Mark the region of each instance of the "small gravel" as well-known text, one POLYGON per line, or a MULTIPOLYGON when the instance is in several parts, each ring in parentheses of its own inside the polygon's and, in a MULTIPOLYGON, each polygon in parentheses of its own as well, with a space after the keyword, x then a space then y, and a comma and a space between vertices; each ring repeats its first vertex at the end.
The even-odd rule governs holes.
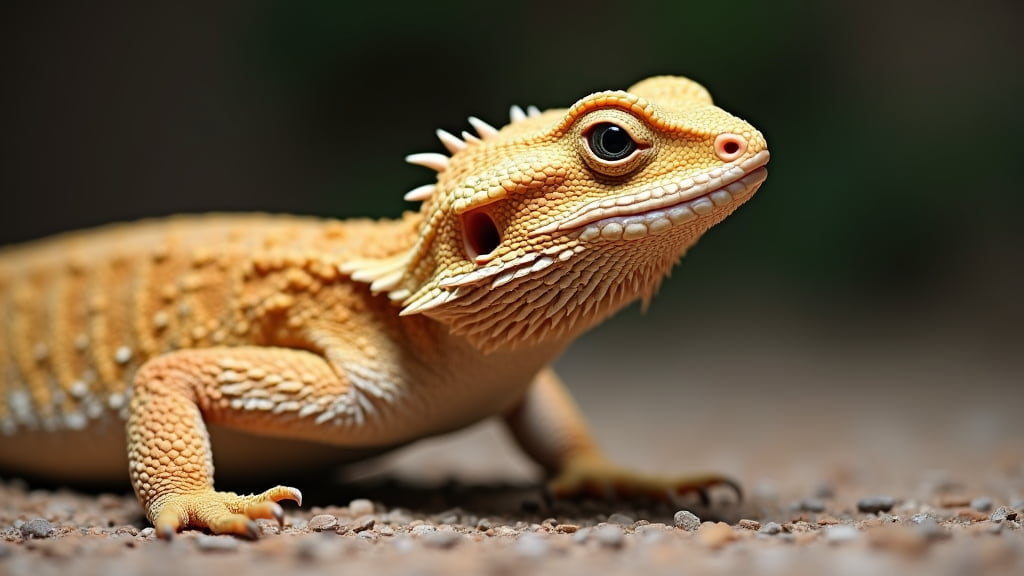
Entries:
POLYGON ((993 502, 991 498, 987 497, 976 497, 970 501, 970 507, 980 512, 988 512, 993 507, 993 502))
POLYGON ((622 526, 630 526, 636 521, 631 517, 621 513, 612 513, 608 518, 607 522, 610 524, 616 524, 622 526))
POLYGON ((50 537, 54 532, 54 528, 50 522, 43 518, 35 518, 20 525, 19 529, 24 538, 34 538, 41 539, 50 537))
POLYGON ((362 533, 370 530, 375 526, 376 522, 375 518, 371 516, 366 516, 359 519, 355 524, 351 526, 351 530, 356 533, 362 533))
POLYGON ((199 549, 205 552, 229 552, 238 550, 240 546, 240 540, 231 536, 216 536, 204 534, 199 534, 196 539, 196 544, 199 549))
POLYGON ((634 533, 638 535, 653 538, 658 538, 664 535, 670 528, 666 525, 662 523, 654 523, 652 524, 645 524, 637 526, 634 533))
POLYGON ((535 533, 528 532, 520 535, 517 540, 516 545, 516 552, 523 556, 531 558, 540 558, 546 555, 550 549, 550 545, 547 539, 540 535, 535 533))
POLYGON ((824 530, 825 541, 831 544, 836 544, 855 540, 859 535, 857 528, 851 525, 845 524, 827 526, 824 530))
POLYGON ((610 524, 605 524, 594 529, 594 537, 598 543, 605 547, 612 548, 618 548, 624 545, 625 541, 625 534, 622 528, 616 525, 610 524))
POLYGON ((422 536, 431 533, 436 532, 436 527, 432 525, 423 524, 414 526, 410 529, 410 533, 417 536, 422 536))
POLYGON ((891 511, 895 504, 895 499, 888 496, 876 496, 859 499, 857 503, 857 508, 860 512, 867 513, 878 513, 891 511))
POLYGON ((755 520, 747 519, 742 519, 738 521, 738 526, 745 529, 754 531, 758 531, 761 527, 760 522, 755 520))
POLYGON ((989 516, 989 520, 993 522, 1002 522, 1008 520, 1014 520, 1017 518, 1018 514, 1016 510, 1007 506, 1001 506, 989 516))
POLYGON ((308 527, 310 530, 318 532, 337 529, 339 522, 336 516, 325 514, 320 514, 312 517, 308 523, 308 527))
POLYGON ((375 510, 374 504, 369 499, 354 499, 349 503, 348 508, 350 514, 355 517, 359 517, 373 514, 375 510))
POLYGON ((936 518, 928 513, 918 513, 911 517, 910 522, 913 525, 919 525, 923 523, 930 522, 937 522, 936 518))
POLYGON ((935 540, 944 538, 949 536, 949 532, 941 526, 937 520, 931 517, 925 517, 918 522, 913 526, 913 530, 928 540, 935 540))
POLYGON ((462 535, 453 530, 434 530, 436 531, 424 533, 422 537, 422 541, 427 547, 439 549, 448 549, 454 547, 462 539, 462 535))
POLYGON ((763 525, 759 531, 760 534, 774 535, 778 534, 782 531, 782 527, 779 523, 773 522, 768 522, 763 525))
POLYGON ((675 526, 689 532, 693 532, 699 528, 701 524, 701 519, 691 512, 686 510, 680 510, 675 513, 673 518, 675 526))
POLYGON ((721 522, 715 523, 709 522, 701 525, 697 533, 698 540, 705 546, 714 549, 722 548, 736 538, 736 534, 730 525, 721 522))
POLYGON ((581 528, 581 529, 572 534, 572 538, 573 542, 577 544, 581 544, 585 543, 588 539, 592 529, 589 527, 581 528))

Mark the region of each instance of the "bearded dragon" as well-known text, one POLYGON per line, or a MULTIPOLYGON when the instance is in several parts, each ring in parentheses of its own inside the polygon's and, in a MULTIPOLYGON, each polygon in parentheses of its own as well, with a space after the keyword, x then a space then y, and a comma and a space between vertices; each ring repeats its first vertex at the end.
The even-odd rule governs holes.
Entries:
POLYGON ((510 123, 499 129, 471 116, 475 134, 437 133, 448 153, 410 154, 407 161, 436 171, 436 180, 405 195, 422 207, 395 220, 335 220, 265 215, 182 216, 70 233, 0 250, 0 466, 20 474, 86 480, 127 474, 145 513, 162 538, 188 528, 254 537, 258 518, 282 519, 281 499, 301 502, 300 490, 280 485, 253 496, 215 490, 210 430, 219 430, 217 465, 251 474, 329 457, 321 444, 360 457, 501 415, 522 449, 550 474, 550 490, 557 496, 612 490, 629 497, 700 491, 733 481, 719 474, 665 478, 634 472, 614 464, 596 445, 579 410, 549 365, 580 334, 635 300, 649 301, 668 272, 701 235, 751 197, 765 179, 769 153, 760 131, 716 106, 703 86, 681 77, 653 77, 622 91, 595 92, 563 110, 512 109, 510 123))

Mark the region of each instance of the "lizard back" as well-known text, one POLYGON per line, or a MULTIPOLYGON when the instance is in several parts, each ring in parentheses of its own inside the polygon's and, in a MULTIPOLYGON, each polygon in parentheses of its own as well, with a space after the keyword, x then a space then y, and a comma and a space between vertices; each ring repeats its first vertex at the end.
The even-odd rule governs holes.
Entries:
POLYGON ((253 320, 283 298, 275 286, 261 286, 253 279, 266 269, 282 270, 289 283, 328 281, 337 276, 336 263, 349 256, 385 256, 407 244, 415 231, 415 216, 408 214, 405 219, 390 221, 353 220, 342 222, 322 219, 263 215, 222 215, 186 216, 118 225, 62 235, 0 250, 0 435, 15 433, 19 428, 80 430, 112 413, 124 416, 135 370, 150 357, 181 348, 265 343, 269 337, 253 320), (382 225, 393 229, 391 234, 382 233, 382 225))

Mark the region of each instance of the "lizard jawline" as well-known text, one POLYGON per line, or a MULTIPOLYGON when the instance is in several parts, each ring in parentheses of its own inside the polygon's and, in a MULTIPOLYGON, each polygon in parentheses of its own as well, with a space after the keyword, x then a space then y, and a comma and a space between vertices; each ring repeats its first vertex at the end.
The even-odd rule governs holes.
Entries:
POLYGON ((587 204, 564 219, 551 223, 533 231, 531 235, 551 234, 557 232, 576 232, 582 241, 624 239, 628 240, 663 232, 673 227, 710 214, 717 208, 731 206, 749 197, 767 177, 768 150, 763 150, 739 164, 705 173, 706 181, 700 185, 689 178, 681 184, 669 184, 667 194, 664 187, 659 187, 663 194, 653 199, 648 192, 621 196, 587 204))
POLYGON ((723 210, 730 210, 747 199, 767 179, 767 169, 762 167, 725 186, 720 187, 692 199, 665 207, 622 215, 604 218, 590 223, 577 229, 579 239, 585 241, 614 240, 632 240, 663 233, 680 225, 689 223, 723 210))

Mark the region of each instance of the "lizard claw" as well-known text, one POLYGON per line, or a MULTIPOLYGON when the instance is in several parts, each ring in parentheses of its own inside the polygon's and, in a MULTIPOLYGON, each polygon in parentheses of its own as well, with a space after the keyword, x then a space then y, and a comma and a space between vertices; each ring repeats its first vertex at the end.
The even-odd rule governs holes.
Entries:
POLYGON ((259 528, 254 519, 273 519, 282 527, 285 513, 277 501, 292 500, 301 505, 302 496, 300 491, 290 487, 278 486, 257 495, 240 496, 234 493, 209 490, 192 494, 172 495, 162 500, 151 509, 151 515, 158 537, 171 540, 175 533, 186 528, 207 528, 215 534, 230 534, 251 539, 259 537, 259 528))
POLYGON ((717 486, 727 486, 735 492, 738 500, 742 500, 742 490, 735 481, 722 475, 712 474, 683 477, 663 477, 642 474, 628 470, 601 458, 588 458, 569 462, 563 470, 549 482, 548 491, 555 497, 570 497, 589 496, 608 499, 615 497, 630 499, 646 499, 675 501, 676 497, 684 494, 695 493, 704 507, 709 507, 711 503, 710 490, 717 486))

